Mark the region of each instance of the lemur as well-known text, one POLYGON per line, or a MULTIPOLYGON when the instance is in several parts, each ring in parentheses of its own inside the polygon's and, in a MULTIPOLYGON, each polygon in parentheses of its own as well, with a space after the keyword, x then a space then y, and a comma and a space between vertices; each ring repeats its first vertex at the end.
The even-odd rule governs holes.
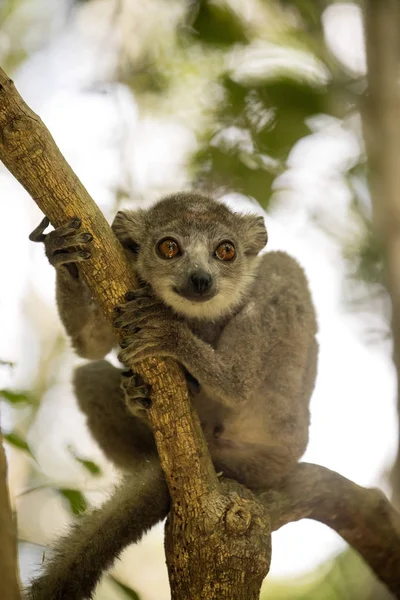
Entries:
MULTIPOLYGON (((125 330, 126 335, 119 356, 122 363, 139 361, 151 356, 171 357, 183 365, 188 381, 191 400, 198 412, 213 463, 217 471, 255 490, 274 486, 295 467, 308 445, 309 401, 315 384, 318 351, 316 317, 306 277, 298 263, 284 252, 268 252, 258 256, 268 241, 263 217, 250 214, 238 214, 222 203, 195 193, 179 193, 162 199, 149 208, 117 213, 112 228, 132 263, 141 286, 127 295, 125 303, 116 307, 114 325, 125 330)), ((33 241, 43 241, 47 257, 56 270, 56 298, 61 319, 79 356, 95 360, 75 370, 74 385, 79 406, 86 416, 89 429, 106 455, 124 474, 123 483, 103 506, 82 518, 58 545, 44 572, 27 593, 36 600, 80 600, 90 598, 102 573, 128 544, 138 541, 144 532, 168 514, 169 497, 146 412, 151 403, 151 390, 134 371, 114 367, 102 358, 118 343, 114 331, 104 317, 79 272, 79 262, 90 260, 91 233, 80 230, 80 221, 76 218, 47 234, 43 233, 49 223, 45 218, 30 236, 33 241)))

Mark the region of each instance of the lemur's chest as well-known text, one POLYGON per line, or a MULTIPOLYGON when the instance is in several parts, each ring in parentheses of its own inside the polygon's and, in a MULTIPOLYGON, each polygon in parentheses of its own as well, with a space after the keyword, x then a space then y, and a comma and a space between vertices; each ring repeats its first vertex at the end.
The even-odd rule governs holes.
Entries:
POLYGON ((225 326, 226 322, 221 322, 217 323, 211 322, 210 323, 202 321, 198 322, 189 322, 189 327, 196 337, 215 348, 225 326))

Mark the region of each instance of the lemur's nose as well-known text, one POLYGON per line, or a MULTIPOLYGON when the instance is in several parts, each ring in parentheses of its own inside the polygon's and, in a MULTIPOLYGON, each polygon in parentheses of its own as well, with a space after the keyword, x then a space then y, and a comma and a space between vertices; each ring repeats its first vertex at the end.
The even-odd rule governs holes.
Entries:
POLYGON ((210 289, 212 281, 211 275, 205 271, 200 269, 191 274, 189 278, 194 292, 200 295, 204 294, 210 289))

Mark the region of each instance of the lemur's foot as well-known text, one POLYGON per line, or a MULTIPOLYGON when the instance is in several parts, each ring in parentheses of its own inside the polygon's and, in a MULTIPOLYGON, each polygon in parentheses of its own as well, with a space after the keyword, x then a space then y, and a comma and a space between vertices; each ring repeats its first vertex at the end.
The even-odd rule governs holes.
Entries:
POLYGON ((145 383, 141 377, 141 376, 129 369, 129 370, 122 371, 121 386, 125 396, 125 401, 128 408, 132 413, 137 414, 139 410, 143 416, 143 411, 151 407, 152 403, 150 396, 151 394, 151 386, 145 383))
POLYGON ((93 236, 88 232, 84 232, 78 231, 81 225, 81 220, 76 217, 64 225, 55 229, 47 234, 43 233, 49 224, 49 220, 46 216, 34 231, 30 234, 29 238, 31 241, 44 243, 46 255, 50 263, 56 268, 66 266, 73 276, 77 277, 79 273, 75 264, 87 260, 92 257, 89 251, 81 248, 93 240, 93 236))

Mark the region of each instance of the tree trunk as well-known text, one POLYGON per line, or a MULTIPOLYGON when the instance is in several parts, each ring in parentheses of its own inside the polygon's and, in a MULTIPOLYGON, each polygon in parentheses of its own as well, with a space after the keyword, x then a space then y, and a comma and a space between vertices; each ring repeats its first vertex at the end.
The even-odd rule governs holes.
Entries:
POLYGON ((226 482, 221 485, 222 490, 209 494, 202 503, 200 514, 196 514, 197 510, 196 502, 186 507, 176 505, 168 518, 165 543, 172 600, 205 600, 209 598, 225 600, 258 600, 262 583, 269 570, 271 554, 270 522, 268 513, 263 505, 250 491, 234 482, 226 482))
MULTIPOLYGON (((365 11, 366 48, 368 72, 368 91, 362 110, 363 123, 369 167, 369 175, 373 209, 373 222, 376 235, 384 251, 386 274, 386 284, 391 300, 392 312, 393 360, 396 369, 397 379, 397 400, 400 432, 400 89, 399 85, 400 69, 400 3, 396 0, 365 0, 365 11)), ((400 509, 400 442, 397 456, 392 472, 393 501, 396 507, 400 509)))
POLYGON ((0 597, 5 600, 20 600, 21 596, 19 591, 18 576, 17 549, 15 529, 10 503, 7 482, 7 466, 1 431, 0 429, 0 530, 1 534, 0 545, 0 597))

